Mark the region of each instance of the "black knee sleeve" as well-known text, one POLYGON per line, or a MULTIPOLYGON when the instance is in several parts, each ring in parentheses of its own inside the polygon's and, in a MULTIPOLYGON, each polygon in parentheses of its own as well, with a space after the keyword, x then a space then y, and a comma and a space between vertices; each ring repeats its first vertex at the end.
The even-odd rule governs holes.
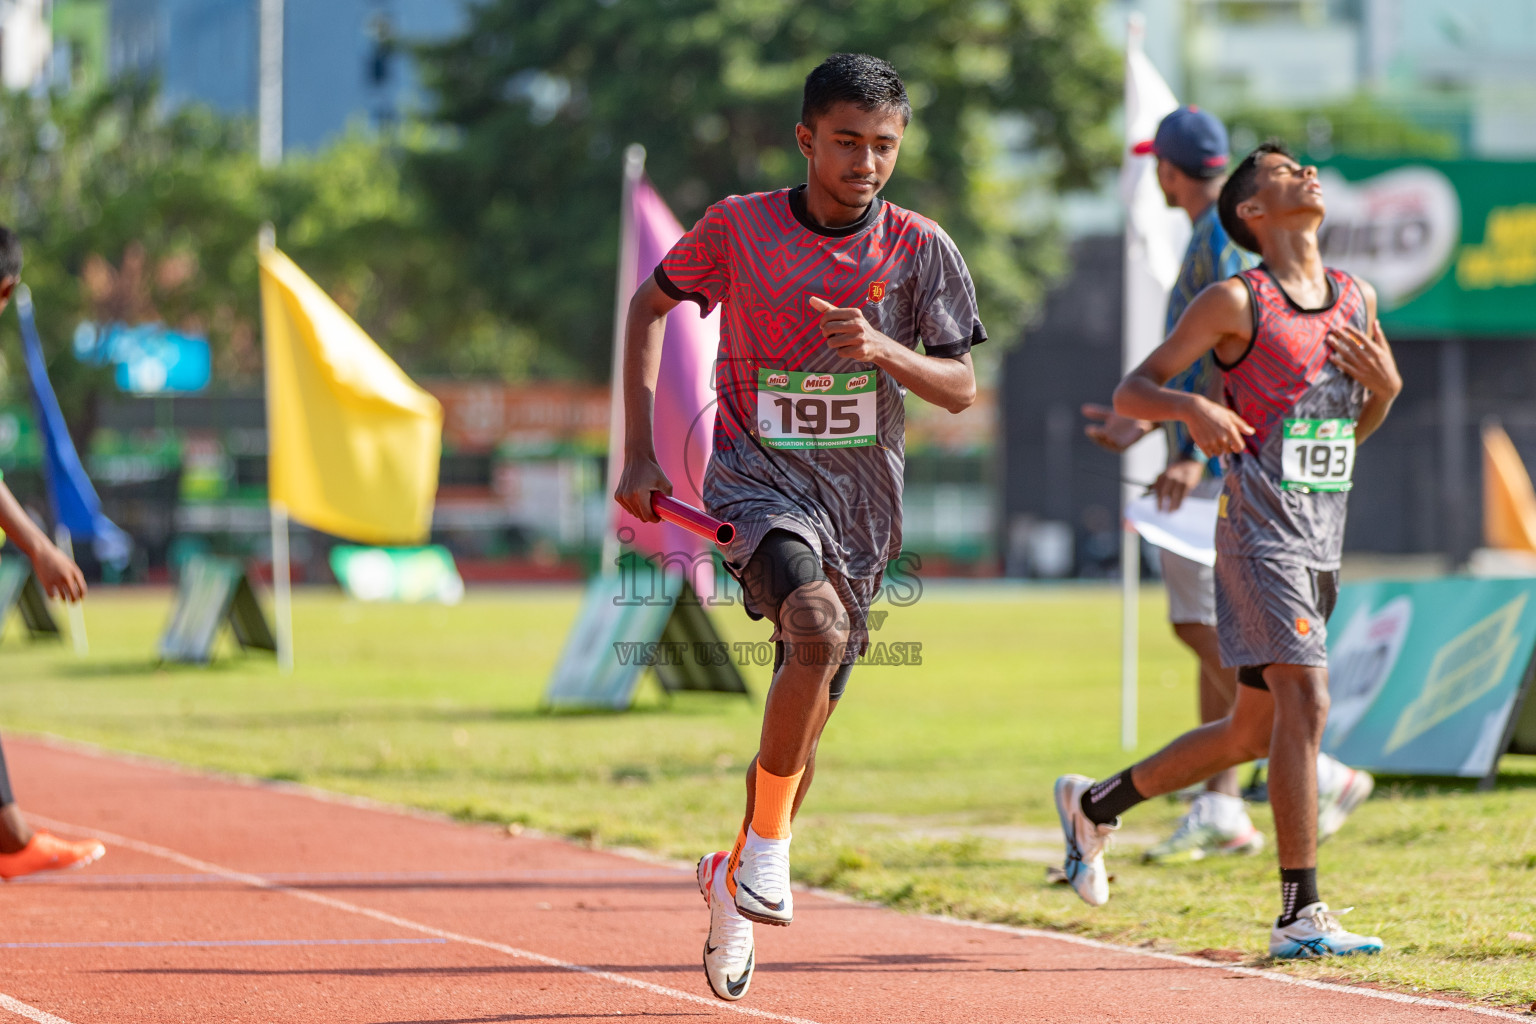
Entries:
POLYGON ((777 622, 781 605, 792 592, 809 583, 827 580, 816 552, 802 539, 790 531, 775 529, 768 532, 757 547, 740 576, 749 608, 777 622))

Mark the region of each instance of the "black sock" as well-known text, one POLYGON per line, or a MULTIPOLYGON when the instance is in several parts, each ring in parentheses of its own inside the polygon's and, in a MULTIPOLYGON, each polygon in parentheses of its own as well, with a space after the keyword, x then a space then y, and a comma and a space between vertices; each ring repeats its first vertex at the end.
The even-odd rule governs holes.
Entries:
POLYGON ((1315 867, 1299 869, 1280 868, 1282 896, 1282 911, 1278 921, 1278 925, 1285 926, 1295 921, 1299 910, 1319 901, 1315 867))
POLYGON ((1113 822, 1125 811, 1146 799, 1136 788, 1132 780, 1132 769, 1128 768, 1117 775, 1097 782, 1083 794, 1080 804, 1085 815, 1096 824, 1108 824, 1113 822))

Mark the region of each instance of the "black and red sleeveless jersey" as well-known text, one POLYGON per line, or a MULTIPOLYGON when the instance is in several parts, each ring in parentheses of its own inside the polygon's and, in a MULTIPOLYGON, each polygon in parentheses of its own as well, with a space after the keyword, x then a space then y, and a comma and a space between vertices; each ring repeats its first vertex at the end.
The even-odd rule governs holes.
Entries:
POLYGON ((1348 326, 1366 334, 1370 329, 1364 293, 1349 274, 1326 268, 1331 297, 1327 306, 1313 310, 1302 309, 1285 292, 1263 264, 1237 275, 1249 289, 1253 310, 1253 336, 1247 351, 1233 363, 1223 365, 1225 403, 1256 429, 1242 452, 1227 457, 1225 482, 1217 534, 1217 551, 1221 556, 1266 559, 1322 569, 1337 569, 1341 555, 1348 491, 1307 491, 1282 487, 1283 426, 1287 420, 1358 420, 1366 390, 1330 362, 1329 332, 1348 326))

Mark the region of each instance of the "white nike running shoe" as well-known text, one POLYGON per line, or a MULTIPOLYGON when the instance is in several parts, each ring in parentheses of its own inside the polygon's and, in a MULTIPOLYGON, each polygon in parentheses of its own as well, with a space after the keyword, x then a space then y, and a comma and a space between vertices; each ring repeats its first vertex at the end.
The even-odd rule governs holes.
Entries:
POLYGON ((735 906, 745 918, 762 924, 784 926, 792 923, 793 905, 790 878, 789 851, 790 839, 763 839, 749 827, 735 873, 735 906))
POLYGON ((1118 818, 1115 824, 1097 824, 1088 819, 1081 809, 1081 797, 1096 781, 1074 773, 1061 776, 1055 783, 1055 801, 1065 840, 1065 859, 1063 870, 1066 878, 1084 901, 1094 906, 1103 905, 1109 899, 1108 878, 1103 859, 1103 852, 1112 832, 1119 828, 1118 818))
POLYGON ((1269 945, 1271 956, 1284 959, 1304 959, 1335 955, 1374 954, 1384 949, 1380 937, 1356 935, 1345 930, 1338 922, 1337 915, 1347 913, 1351 908, 1331 913, 1325 903, 1317 902, 1303 908, 1291 924, 1282 926, 1277 922, 1272 930, 1269 945))
POLYGON ((755 953, 752 924, 738 913, 726 885, 726 870, 729 854, 723 851, 704 855, 698 863, 696 874, 700 891, 710 911, 710 928, 704 947, 703 960, 707 982, 715 995, 723 1000, 734 1001, 741 999, 749 988, 755 964, 755 953))
POLYGON ((1339 764, 1333 773, 1332 786, 1320 786, 1318 796, 1318 818, 1317 841, 1321 843, 1339 831, 1350 814, 1372 794, 1375 779, 1369 773, 1339 764))

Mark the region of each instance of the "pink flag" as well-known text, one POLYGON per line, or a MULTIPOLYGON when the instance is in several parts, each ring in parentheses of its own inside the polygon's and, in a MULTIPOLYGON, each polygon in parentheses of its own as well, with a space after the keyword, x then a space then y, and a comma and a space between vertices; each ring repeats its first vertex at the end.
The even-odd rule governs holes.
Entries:
MULTIPOLYGON (((701 489, 713 434, 716 404, 711 371, 719 346, 719 309, 702 319, 693 302, 684 302, 668 316, 654 408, 654 434, 657 457, 678 499, 702 509, 701 489)), ((622 235, 624 277, 633 266, 634 279, 621 282, 619 312, 627 310, 629 300, 685 231, 648 180, 641 176, 634 182, 627 207, 629 216, 622 235)), ((643 524, 613 502, 610 528, 629 546, 674 571, 683 572, 702 598, 714 596, 714 576, 710 558, 711 545, 688 531, 667 523, 643 524)), ((616 422, 610 452, 609 493, 615 489, 622 459, 622 387, 616 358, 614 388, 616 422)))

